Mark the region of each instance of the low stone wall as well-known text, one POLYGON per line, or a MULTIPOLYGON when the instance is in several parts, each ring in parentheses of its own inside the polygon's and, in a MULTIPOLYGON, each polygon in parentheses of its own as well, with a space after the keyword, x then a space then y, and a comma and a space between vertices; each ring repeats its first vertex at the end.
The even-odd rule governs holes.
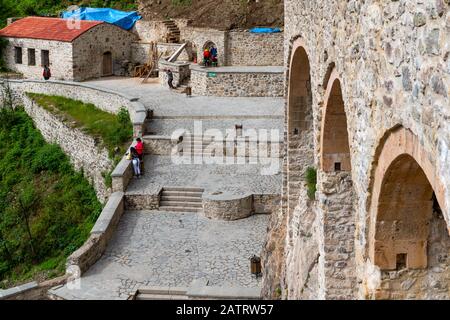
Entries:
POLYGON ((173 63, 161 59, 159 62, 159 81, 163 86, 168 88, 168 78, 165 70, 171 70, 173 74, 173 84, 175 87, 180 85, 184 83, 190 76, 190 71, 188 63, 181 62, 177 62, 173 63))
POLYGON ((227 72, 217 70, 213 68, 201 68, 197 66, 191 66, 191 80, 192 94, 196 95, 207 96, 245 97, 282 97, 284 93, 283 85, 284 77, 282 71, 278 72, 239 72, 238 70, 227 72))
POLYGON ((284 63, 284 48, 283 44, 284 40, 284 35, 282 32, 276 33, 266 33, 262 34, 252 33, 247 30, 242 30, 238 31, 229 31, 227 39, 227 45, 226 52, 227 56, 226 60, 228 66, 282 66, 284 63))
POLYGON ((225 193, 213 194, 204 193, 202 197, 203 215, 208 218, 213 219, 229 221, 237 220, 246 218, 254 214, 270 214, 279 209, 281 199, 280 195, 273 194, 257 195, 248 195, 238 196, 225 193))
POLYGON ((63 276, 44 281, 39 283, 35 281, 11 288, 4 290, 0 290, 0 300, 44 300, 49 299, 47 291, 53 287, 65 284, 68 278, 68 274, 63 276))
POLYGON ((175 149, 177 150, 176 146, 179 146, 180 140, 175 141, 169 136, 165 136, 154 135, 150 136, 144 136, 145 152, 146 154, 159 155, 172 155, 175 149))
POLYGON ((140 193, 132 194, 129 193, 125 195, 125 206, 126 210, 155 210, 159 209, 160 196, 162 189, 154 194, 138 194, 140 193))
MULTIPOLYGON (((144 105, 138 101, 138 98, 129 96, 110 90, 100 88, 87 84, 74 82, 58 81, 24 80, 8 80, 9 86, 14 96, 14 105, 22 105, 23 96, 25 92, 37 93, 61 96, 81 101, 85 103, 92 103, 101 110, 112 113, 118 113, 121 107, 125 107, 129 111, 134 130, 134 136, 141 136, 144 132, 144 124, 146 117, 146 109, 144 105)), ((6 81, 0 79, 0 82, 6 81)))
POLYGON ((112 179, 112 192, 125 192, 127 187, 133 176, 133 170, 131 160, 127 160, 124 156, 123 158, 119 163, 114 170, 111 175, 112 179))
POLYGON ((69 157, 76 170, 82 170, 95 188, 97 196, 101 202, 105 202, 111 191, 106 185, 105 180, 102 174, 108 173, 113 169, 114 163, 109 157, 108 151, 104 147, 100 146, 98 141, 78 128, 73 128, 57 116, 51 113, 40 106, 25 94, 22 99, 25 110, 32 119, 35 125, 47 142, 58 144, 61 148, 69 157))
POLYGON ((241 219, 249 217, 253 214, 253 199, 252 195, 239 196, 235 196, 224 193, 218 194, 210 194, 204 193, 202 199, 203 211, 203 215, 208 218, 229 221, 241 219))
POLYGON ((124 192, 115 192, 110 197, 101 214, 97 220, 92 230, 89 238, 82 247, 81 247, 68 257, 66 267, 67 273, 78 277, 92 266, 103 254, 106 248, 107 244, 111 238, 124 211, 124 192))

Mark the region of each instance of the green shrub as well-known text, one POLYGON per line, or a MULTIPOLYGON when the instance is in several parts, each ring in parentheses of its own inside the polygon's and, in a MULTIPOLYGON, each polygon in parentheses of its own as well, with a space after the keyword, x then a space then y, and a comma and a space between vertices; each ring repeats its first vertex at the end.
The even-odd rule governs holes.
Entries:
POLYGON ((40 133, 34 126, 32 121, 23 109, 19 108, 9 114, 11 123, 8 127, 0 126, 0 281, 3 287, 13 285, 19 281, 29 280, 39 275, 48 277, 64 273, 64 259, 83 244, 102 209, 101 203, 97 200, 95 190, 83 176, 74 170, 68 158, 58 146, 47 144, 40 133))
POLYGON ((306 173, 307 193, 310 200, 315 200, 315 195, 317 188, 317 172, 315 168, 310 167, 306 169, 306 173))
POLYGON ((63 164, 65 159, 65 155, 58 151, 61 149, 58 145, 52 144, 47 144, 42 147, 37 153, 34 157, 31 163, 31 168, 34 173, 38 173, 42 171, 49 171, 58 172, 61 164, 63 164))

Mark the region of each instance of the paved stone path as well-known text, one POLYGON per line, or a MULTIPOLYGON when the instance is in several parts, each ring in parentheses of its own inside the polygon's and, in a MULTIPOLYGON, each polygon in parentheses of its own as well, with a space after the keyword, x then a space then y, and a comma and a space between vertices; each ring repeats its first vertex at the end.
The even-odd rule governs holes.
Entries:
POLYGON ((230 222, 209 220, 195 213, 177 213, 154 211, 146 212, 125 212, 118 227, 102 258, 82 276, 80 289, 69 290, 67 285, 54 291, 57 295, 66 299, 126 299, 130 293, 143 286, 189 286, 194 279, 208 281, 210 286, 255 287, 260 286, 260 280, 251 275, 249 259, 253 254, 260 255, 263 246, 269 215, 256 215, 246 219, 230 222))
MULTIPOLYGON (((269 162, 267 165, 255 164, 233 164, 229 165, 205 164, 173 164, 170 156, 145 156, 145 167, 146 173, 142 179, 133 179, 127 189, 127 193, 132 194, 155 194, 162 187, 179 187, 183 186, 204 188, 206 192, 214 192, 219 191, 226 192, 237 195, 252 194, 281 194, 281 181, 282 177, 280 172, 274 175, 265 175, 261 174, 262 168, 270 168, 269 162)), ((273 166, 281 171, 281 159, 266 159, 273 162, 273 166)))
POLYGON ((243 130, 254 129, 259 136, 261 129, 266 129, 270 137, 272 129, 277 129, 279 140, 282 141, 283 137, 283 119, 248 119, 235 118, 231 119, 219 119, 215 120, 207 119, 154 119, 147 124, 147 131, 154 134, 171 136, 176 130, 183 129, 193 133, 194 131, 194 125, 201 128, 201 132, 206 133, 206 130, 213 129, 221 130, 220 131, 224 137, 226 134, 228 129, 234 132, 235 130, 235 125, 242 125, 243 130))
MULTIPOLYGON (((261 282, 249 273, 249 259, 253 254, 260 255, 265 238, 269 215, 258 215, 235 221, 221 221, 209 220, 197 213, 177 213, 157 211, 125 212, 103 257, 82 276, 80 289, 70 290, 67 285, 53 292, 66 299, 126 299, 130 293, 143 286, 189 286, 193 280, 209 281, 210 286, 237 287, 259 287, 261 282)), ((171 135, 174 130, 181 128, 192 130, 195 120, 201 119, 204 128, 231 129, 236 124, 243 124, 243 129, 279 129, 283 133, 283 98, 255 98, 187 97, 164 88, 156 83, 140 85, 140 79, 120 78, 107 78, 88 82, 94 86, 115 90, 138 98, 149 109, 153 110, 155 118, 149 125, 149 131, 158 135, 171 135)), ((163 187, 177 186, 202 187, 207 192, 221 191, 236 194, 281 194, 281 159, 265 159, 272 161, 256 164, 174 164, 170 156, 146 156, 145 161, 146 174, 143 179, 133 179, 126 193, 153 194, 163 187), (262 168, 275 167, 271 175, 263 174, 262 168)))
POLYGON ((154 115, 160 117, 187 116, 199 116, 203 117, 208 116, 214 117, 218 115, 225 116, 268 116, 272 117, 277 116, 282 118, 284 115, 284 102, 283 98, 277 98, 255 97, 256 98, 242 97, 231 98, 227 97, 214 97, 194 96, 189 98, 182 94, 177 93, 161 86, 152 79, 153 83, 141 84, 141 79, 133 78, 129 78, 112 77, 98 80, 87 81, 90 85, 113 90, 127 94, 136 97, 149 109, 154 110, 154 115))

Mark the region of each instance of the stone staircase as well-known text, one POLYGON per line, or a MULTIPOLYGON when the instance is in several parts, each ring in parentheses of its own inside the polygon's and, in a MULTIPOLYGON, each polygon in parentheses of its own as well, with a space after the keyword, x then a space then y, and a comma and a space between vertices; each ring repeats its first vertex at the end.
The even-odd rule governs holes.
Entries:
POLYGON ((173 20, 164 20, 163 23, 167 29, 168 29, 169 33, 167 37, 167 42, 170 43, 179 43, 181 34, 179 29, 173 20))
MULTIPOLYGON (((196 136, 184 136, 181 145, 181 149, 185 155, 190 151, 192 157, 199 156, 214 156, 218 150, 211 150, 212 146, 209 150, 204 150, 214 142, 214 137, 205 135, 201 136, 196 136)), ((218 146, 223 146, 223 142, 218 141, 218 146)))
POLYGON ((159 209, 164 211, 187 212, 202 212, 202 195, 204 190, 200 188, 184 187, 165 187, 162 191, 159 209))

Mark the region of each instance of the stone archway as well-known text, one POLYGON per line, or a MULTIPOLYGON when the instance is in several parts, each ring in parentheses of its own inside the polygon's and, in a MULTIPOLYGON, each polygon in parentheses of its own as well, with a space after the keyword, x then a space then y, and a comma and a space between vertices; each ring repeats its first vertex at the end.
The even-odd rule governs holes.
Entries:
POLYGON ((447 205, 444 195, 444 186, 438 177, 432 155, 424 149, 417 136, 409 130, 402 127, 397 127, 389 132, 380 145, 376 159, 377 166, 373 172, 368 234, 368 258, 380 271, 377 288, 370 288, 369 297, 383 299, 448 299, 448 279, 450 275, 450 243, 447 205))
POLYGON ((344 106, 344 102, 342 96, 341 83, 334 71, 327 87, 326 104, 321 131, 321 168, 324 172, 351 171, 351 164, 347 125, 347 119, 344 106))
POLYGON ((290 53, 289 68, 287 75, 287 90, 285 126, 285 146, 286 156, 283 163, 283 194, 282 211, 284 220, 286 236, 285 252, 286 266, 286 276, 285 280, 287 285, 286 297, 297 299, 309 299, 317 297, 317 258, 319 250, 315 225, 317 221, 313 207, 314 192, 310 192, 306 181, 307 169, 314 166, 314 137, 312 88, 310 72, 310 62, 307 49, 300 37, 292 41, 290 53))
POLYGON ((320 244, 322 255, 319 261, 319 268, 321 283, 319 284, 321 297, 325 299, 353 299, 355 295, 356 270, 354 249, 355 237, 355 221, 353 207, 353 198, 354 194, 351 172, 351 163, 347 119, 341 84, 337 70, 335 69, 327 73, 328 81, 326 85, 326 89, 321 127, 320 147, 320 169, 318 175, 318 190, 321 200, 318 205, 322 218, 321 225, 323 229, 323 237, 320 244))
POLYGON ((287 204, 289 217, 297 204, 301 186, 304 183, 303 178, 306 169, 314 164, 314 139, 312 98, 310 68, 310 63, 305 47, 300 39, 297 39, 293 45, 289 72, 287 105, 287 170, 287 204))

